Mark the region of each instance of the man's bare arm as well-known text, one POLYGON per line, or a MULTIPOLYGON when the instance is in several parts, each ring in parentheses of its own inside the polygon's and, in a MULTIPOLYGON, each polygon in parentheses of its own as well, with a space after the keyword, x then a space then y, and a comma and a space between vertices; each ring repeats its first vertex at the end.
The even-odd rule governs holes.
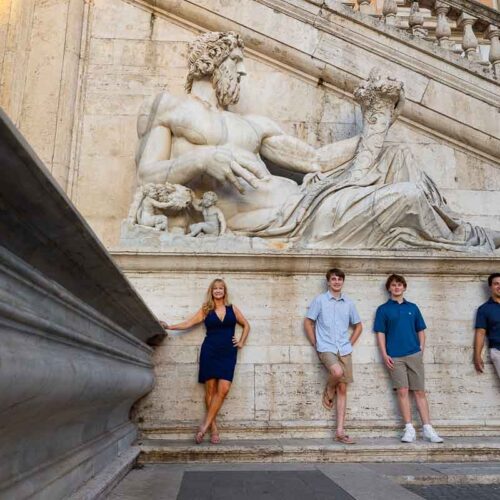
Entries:
POLYGON ((304 328, 307 336, 310 342, 313 347, 316 347, 315 325, 314 321, 308 318, 304 318, 304 328))
POLYGON ((357 341, 362 333, 363 327, 361 322, 360 322, 353 325, 353 331, 351 336, 350 339, 351 344, 354 345, 357 341))
POLYGON ((386 347, 386 338, 384 333, 380 332, 376 332, 377 336, 377 340, 380 351, 382 355, 383 360, 388 369, 392 370, 394 367, 394 362, 392 358, 387 354, 386 347))
POLYGON ((482 359, 482 353, 486 334, 486 330, 482 328, 478 328, 475 330, 474 345, 474 355, 473 359, 476 371, 479 373, 484 373, 484 363, 482 359))
POLYGON ((422 330, 417 333, 419 339, 420 347, 422 351, 422 353, 425 349, 425 341, 426 339, 425 334, 425 330, 422 330))

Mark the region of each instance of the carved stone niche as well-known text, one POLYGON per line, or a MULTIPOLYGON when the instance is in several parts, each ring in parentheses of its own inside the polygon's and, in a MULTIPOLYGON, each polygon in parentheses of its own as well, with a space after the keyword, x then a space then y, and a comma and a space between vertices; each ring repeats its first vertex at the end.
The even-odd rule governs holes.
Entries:
POLYGON ((364 127, 359 135, 317 148, 286 133, 270 117, 238 114, 226 109, 240 99, 240 80, 246 73, 243 63, 244 43, 236 32, 209 32, 198 37, 189 47, 186 95, 178 97, 165 91, 148 100, 141 109, 138 123, 139 141, 137 160, 138 188, 128 220, 122 227, 121 245, 132 247, 180 248, 200 247, 284 250, 297 251, 347 249, 379 250, 416 248, 468 252, 491 253, 500 245, 500 233, 467 223, 451 211, 433 180, 423 172, 405 144, 387 146, 385 142, 388 131, 400 114, 405 102, 404 82, 374 69, 354 92, 353 99, 361 106, 364 127), (193 243, 187 227, 199 222, 188 201, 181 207, 168 206, 143 194, 154 186, 177 186, 198 196, 207 191, 214 191, 218 198, 217 205, 228 229, 193 243), (184 217, 180 224, 166 224, 168 210, 183 210, 184 217), (281 168, 284 174, 272 175, 266 162, 271 162, 281 168), (295 181, 297 175, 302 176, 302 182, 295 181))

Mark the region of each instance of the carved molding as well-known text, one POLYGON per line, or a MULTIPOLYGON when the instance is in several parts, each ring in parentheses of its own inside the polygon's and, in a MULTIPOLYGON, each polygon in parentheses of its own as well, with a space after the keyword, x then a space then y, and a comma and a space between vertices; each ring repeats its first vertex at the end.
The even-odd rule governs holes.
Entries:
POLYGON ((156 274, 183 273, 210 274, 219 272, 242 274, 248 273, 269 274, 324 274, 325 270, 335 264, 342 268, 349 269, 349 273, 355 275, 381 275, 393 272, 403 272, 407 275, 432 275, 473 276, 477 277, 490 275, 492 269, 500 267, 500 257, 466 257, 447 252, 441 252, 436 256, 424 256, 420 253, 407 251, 396 252, 392 251, 380 252, 375 256, 369 252, 310 252, 306 255, 294 253, 260 253, 256 254, 232 253, 208 253, 200 254, 195 252, 171 253, 138 252, 115 250, 111 254, 122 270, 127 274, 138 273, 156 274))

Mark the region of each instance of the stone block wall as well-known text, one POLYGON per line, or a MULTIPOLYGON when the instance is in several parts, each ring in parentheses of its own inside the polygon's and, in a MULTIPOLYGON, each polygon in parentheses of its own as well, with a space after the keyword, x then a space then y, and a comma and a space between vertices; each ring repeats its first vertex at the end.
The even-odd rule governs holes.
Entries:
MULTIPOLYGON (((170 257, 151 254, 140 259, 132 254, 114 254, 136 287, 159 318, 169 322, 177 322, 190 316, 200 307, 209 282, 218 275, 226 279, 234 301, 251 323, 251 332, 247 344, 240 352, 233 386, 221 414, 221 426, 226 434, 247 438, 267 436, 328 436, 333 424, 331 413, 322 407, 320 399, 327 376, 306 338, 302 325, 307 306, 315 295, 325 290, 324 272, 329 266, 340 265, 347 273, 345 291, 355 301, 364 325, 364 331, 353 352, 354 380, 348 395, 348 428, 358 434, 371 436, 392 435, 399 426, 395 398, 392 393, 388 376, 380 358, 372 328, 376 307, 387 299, 384 285, 387 274, 392 271, 404 273, 409 281, 407 298, 420 306, 428 326, 425 356, 427 385, 433 420, 445 435, 478 435, 498 432, 500 404, 500 382, 488 362, 484 375, 477 375, 472 364, 473 323, 476 307, 487 299, 487 288, 476 264, 452 259, 439 269, 427 267, 421 263, 400 258, 372 259, 358 256, 329 258, 321 256, 300 260, 285 256, 259 257, 182 255, 182 263, 169 271, 160 270, 170 257)), ((136 418, 145 434, 157 437, 189 437, 204 413, 203 386, 197 383, 199 350, 204 336, 204 326, 199 326, 188 332, 173 332, 154 353, 157 386, 141 403, 136 418)))

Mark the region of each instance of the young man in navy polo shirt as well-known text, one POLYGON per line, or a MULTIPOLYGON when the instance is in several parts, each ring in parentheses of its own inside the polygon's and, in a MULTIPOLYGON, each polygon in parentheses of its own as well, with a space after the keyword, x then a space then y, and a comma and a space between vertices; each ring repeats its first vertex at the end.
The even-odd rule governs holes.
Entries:
POLYGON ((490 352, 490 357, 498 375, 500 378, 500 273, 493 273, 488 278, 488 284, 490 288, 491 295, 489 300, 478 308, 475 325, 474 356, 474 364, 478 373, 483 373, 484 369, 484 363, 482 359, 482 352, 484 345, 484 340, 487 336, 490 352))
POLYGON ((416 440, 416 432, 412 422, 409 391, 413 392, 418 410, 423 424, 423 438, 435 443, 442 443, 443 439, 437 434, 430 423, 429 408, 425 390, 425 382, 423 358, 423 352, 425 345, 425 333, 426 325, 417 305, 405 300, 404 296, 407 286, 404 276, 393 274, 388 277, 385 287, 390 294, 390 300, 378 307, 375 318, 374 331, 377 335, 378 343, 384 362, 389 371, 393 386, 397 393, 399 408, 406 427, 400 441, 410 443, 416 440))

